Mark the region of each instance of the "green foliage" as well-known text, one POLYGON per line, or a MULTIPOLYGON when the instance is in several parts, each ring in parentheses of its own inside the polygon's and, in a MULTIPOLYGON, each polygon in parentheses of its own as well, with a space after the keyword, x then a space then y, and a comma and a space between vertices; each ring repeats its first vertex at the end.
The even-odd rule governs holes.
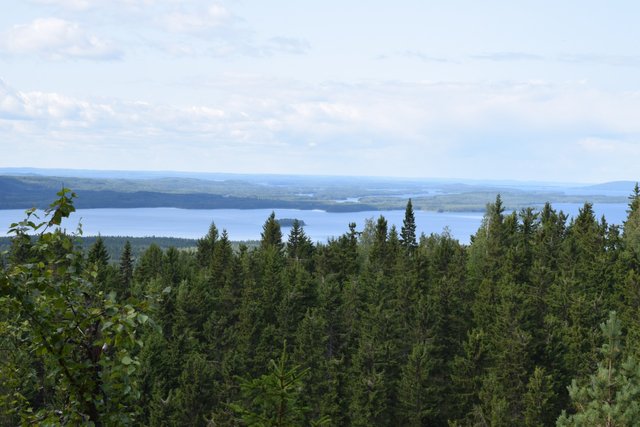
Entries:
POLYGON ((551 375, 546 375, 545 369, 537 366, 529 379, 526 392, 523 399, 524 411, 524 415, 523 425, 529 427, 542 427, 548 425, 552 425, 554 417, 553 404, 556 397, 553 388, 553 380, 551 375))
POLYGON ((600 325, 601 330, 604 341, 600 349, 601 358, 598 364, 596 372, 589 376, 588 381, 578 381, 574 379, 568 389, 576 413, 570 414, 563 412, 557 422, 557 426, 627 426, 636 425, 640 417, 640 365, 634 357, 628 357, 625 361, 621 361, 622 356, 621 327, 620 323, 615 312, 610 312, 608 320, 600 325))
MULTIPOLYGON (((302 425, 305 413, 309 410, 301 404, 302 379, 308 374, 308 370, 296 366, 288 367, 288 359, 285 343, 279 360, 270 360, 270 372, 254 379, 241 381, 241 391, 244 402, 239 404, 233 404, 232 408, 237 412, 242 422, 247 426, 264 427, 292 427, 302 425)), ((310 423, 316 426, 329 425, 330 421, 326 416, 310 423)))
POLYGON ((412 426, 434 425, 435 415, 438 411, 438 401, 440 396, 432 378, 438 372, 433 372, 437 364, 427 342, 422 342, 414 345, 406 363, 402 370, 398 389, 400 408, 400 414, 403 420, 403 425, 412 426))
POLYGON ((277 249, 275 250, 281 251, 284 247, 282 240, 282 234, 280 224, 276 221, 274 212, 273 211, 265 222, 263 226, 263 230, 261 234, 261 248, 265 249, 271 247, 277 249))
POLYGON ((313 245, 309 237, 305 233, 302 225, 298 219, 294 219, 289 235, 287 245, 287 253, 290 258, 296 261, 307 261, 311 259, 313 252, 313 245))
POLYGON ((636 183, 633 194, 630 196, 630 200, 628 212, 628 216, 624 224, 624 228, 623 237, 626 249, 636 266, 640 264, 640 189, 637 183, 636 183))
POLYGON ((404 219, 400 235, 400 240, 404 248, 411 252, 413 252, 417 248, 416 231, 416 226, 414 213, 411 199, 409 199, 406 206, 404 219))
POLYGON ((283 185, 283 177, 259 175, 250 176, 222 175, 213 180, 182 177, 151 178, 147 176, 119 178, 86 178, 38 176, 0 176, 0 191, 6 196, 0 200, 0 209, 22 209, 33 206, 46 207, 50 199, 50 195, 64 183, 77 191, 80 196, 76 208, 91 208, 174 207, 188 209, 270 209, 279 208, 302 209, 320 209, 332 212, 348 212, 392 209, 397 210, 406 207, 401 195, 429 192, 442 193, 416 196, 412 200, 413 206, 423 210, 440 211, 480 211, 495 198, 496 191, 501 191, 506 205, 513 209, 543 204, 551 199, 556 203, 582 203, 586 197, 596 203, 624 203, 624 197, 599 195, 565 194, 555 189, 546 191, 525 188, 513 189, 490 186, 404 180, 333 178, 329 179, 306 177, 299 179, 291 177, 284 178, 287 185, 283 185), (344 201, 355 195, 361 196, 358 202, 344 201))
POLYGON ((0 324, 4 343, 10 346, 15 356, 2 365, 0 372, 2 388, 12 391, 2 396, 2 407, 19 417, 26 424, 64 425, 71 424, 99 425, 132 424, 139 409, 135 403, 139 396, 134 374, 139 364, 135 351, 143 344, 139 338, 139 330, 149 318, 133 305, 120 305, 113 294, 105 294, 96 287, 98 268, 83 269, 82 253, 75 251, 73 237, 67 235, 58 228, 74 209, 72 200, 75 195, 65 188, 58 193, 59 198, 50 206, 44 221, 36 223, 34 211, 28 210, 26 219, 10 227, 18 242, 27 242, 23 237, 29 233, 37 233, 23 262, 11 263, 0 277, 0 304, 8 311, 0 324))
MULTIPOLYGON (((109 264, 109 239, 97 239, 85 257, 75 238, 58 231, 53 212, 40 224, 31 210, 25 220, 12 226, 13 236, 2 270, 0 316, 0 426, 27 423, 175 426, 304 425, 322 423, 340 426, 444 425, 551 426, 564 409, 568 425, 596 425, 606 413, 619 425, 633 425, 638 398, 637 361, 640 345, 640 263, 634 248, 638 190, 634 190, 624 230, 596 219, 588 203, 572 221, 549 205, 507 213, 501 196, 488 206, 482 225, 469 245, 462 245, 447 233, 422 236, 414 248, 411 234, 414 199, 408 203, 400 232, 383 217, 365 221, 361 233, 352 222, 344 235, 316 245, 309 241, 301 224, 293 224, 286 245, 274 213, 266 219, 260 244, 234 247, 225 230, 220 234, 214 224, 190 251, 152 245, 136 255, 135 246, 118 239, 120 264, 109 264), (613 307, 619 312, 623 325, 603 353, 598 326, 613 307), (286 341, 292 346, 291 362, 282 348, 286 341), (150 315, 158 327, 143 327, 150 315)), ((73 207, 67 192, 53 209, 69 213, 73 207)))
POLYGON ((197 240, 197 256, 198 262, 200 266, 205 267, 209 266, 212 262, 216 243, 218 239, 219 235, 218 230, 214 223, 212 222, 209 228, 207 235, 201 239, 197 240))
POLYGON ((120 260, 119 271, 119 285, 120 297, 125 299, 131 296, 131 289, 133 282, 134 263, 132 255, 131 243, 127 240, 124 247, 120 260))

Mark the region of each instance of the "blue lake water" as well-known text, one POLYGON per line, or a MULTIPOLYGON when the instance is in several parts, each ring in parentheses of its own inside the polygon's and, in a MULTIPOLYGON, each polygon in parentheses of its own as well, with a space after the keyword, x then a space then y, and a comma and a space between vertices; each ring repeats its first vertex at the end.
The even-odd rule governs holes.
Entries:
MULTIPOLYGON (((271 213, 271 209, 238 210, 234 209, 204 210, 191 210, 171 208, 138 208, 134 209, 82 209, 75 212, 65 224, 65 228, 70 231, 75 230, 81 221, 84 235, 114 235, 138 237, 149 236, 161 236, 191 238, 200 238, 206 234, 210 224, 214 221, 219 230, 226 229, 231 240, 256 240, 260 238, 263 223, 271 213)), ((384 215, 390 226, 394 224, 400 229, 405 211, 374 211, 343 213, 288 209, 275 209, 276 218, 296 218, 305 221, 305 232, 315 241, 326 241, 329 237, 338 236, 348 231, 348 223, 355 222, 359 231, 363 228, 366 219, 384 215)), ((452 236, 464 243, 469 243, 469 237, 477 231, 483 216, 483 212, 468 212, 462 213, 423 211, 415 211, 417 233, 439 233, 448 228, 452 236)), ((598 217, 604 214, 610 224, 622 224, 626 217, 627 204, 595 204, 594 209, 598 217)), ((10 223, 21 220, 24 216, 24 210, 0 210, 0 235, 4 235, 10 223)), ((561 210, 572 216, 577 214, 582 204, 559 203, 553 205, 555 209, 561 210)), ((283 232, 288 234, 288 229, 284 227, 283 232)))

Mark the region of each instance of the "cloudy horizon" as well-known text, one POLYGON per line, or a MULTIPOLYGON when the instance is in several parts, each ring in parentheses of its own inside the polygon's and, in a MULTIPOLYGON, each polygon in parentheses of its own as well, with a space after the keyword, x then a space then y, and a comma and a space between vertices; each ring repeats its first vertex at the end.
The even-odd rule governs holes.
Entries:
POLYGON ((640 50, 634 42, 640 32, 634 20, 640 6, 622 3, 526 1, 515 5, 496 1, 479 4, 469 1, 428 4, 414 0, 393 4, 386 2, 302 2, 135 0, 32 0, 8 5, 0 19, 0 97, 1 167, 25 167, 124 170, 167 170, 201 172, 387 176, 418 178, 490 179, 577 182, 638 180, 637 159, 640 154, 640 50))

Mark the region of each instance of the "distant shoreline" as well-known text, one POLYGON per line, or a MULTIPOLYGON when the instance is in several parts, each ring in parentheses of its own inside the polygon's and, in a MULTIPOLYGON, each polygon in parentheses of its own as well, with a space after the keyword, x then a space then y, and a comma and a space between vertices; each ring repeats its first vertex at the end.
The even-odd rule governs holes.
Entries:
POLYGON ((215 181, 190 178, 85 178, 69 177, 0 175, 0 209, 28 209, 32 207, 46 208, 63 185, 78 194, 74 204, 77 209, 177 208, 182 209, 283 209, 320 210, 331 213, 403 210, 410 198, 415 210, 441 212, 482 212, 500 193, 506 210, 513 210, 550 203, 627 203, 634 186, 628 182, 609 183, 582 187, 541 187, 526 183, 521 186, 484 184, 476 185, 436 181, 401 181, 400 180, 292 177, 244 176, 240 178, 215 181))

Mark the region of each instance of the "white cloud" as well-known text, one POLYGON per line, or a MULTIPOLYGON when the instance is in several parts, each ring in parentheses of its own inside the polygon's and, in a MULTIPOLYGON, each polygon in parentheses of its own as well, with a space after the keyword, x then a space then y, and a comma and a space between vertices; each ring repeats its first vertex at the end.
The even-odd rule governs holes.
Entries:
POLYGON ((214 57, 244 56, 259 57, 264 57, 280 54, 298 55, 307 53, 311 47, 306 40, 297 38, 278 36, 262 40, 255 35, 241 18, 236 17, 230 10, 221 3, 205 4, 194 3, 188 6, 178 6, 171 8, 159 19, 154 23, 175 36, 171 41, 159 44, 165 52, 175 56, 214 57))
POLYGON ((165 15, 161 21, 169 31, 177 33, 199 33, 207 31, 214 28, 218 28, 228 23, 232 17, 231 13, 221 4, 215 3, 204 7, 189 11, 174 11, 165 15))
POLYGON ((28 24, 16 25, 4 33, 0 35, 0 49, 11 54, 34 54, 50 59, 58 60, 71 58, 82 59, 107 60, 118 59, 123 54, 111 44, 87 32, 78 24, 57 18, 39 18, 28 24))
POLYGON ((196 57, 201 58, 243 56, 247 57, 267 57, 279 54, 296 55, 308 53, 311 45, 304 39, 275 34, 259 35, 247 21, 233 13, 225 1, 198 0, 29 0, 34 3, 47 7, 57 18, 40 19, 26 25, 17 25, 0 37, 0 50, 12 53, 37 53, 48 58, 60 59, 68 57, 102 59, 118 58, 123 54, 110 43, 86 32, 83 28, 93 28, 96 24, 117 35, 123 46, 133 50, 149 52, 159 50, 174 57, 196 57))
POLYGON ((56 93, 20 92, 0 83, 0 124, 7 144, 11 141, 54 141, 61 147, 50 158, 52 162, 71 162, 67 158, 90 148, 99 154, 103 167, 121 168, 122 155, 132 150, 139 159, 146 158, 145 151, 155 152, 154 168, 176 169, 178 164, 190 164, 193 170, 206 170, 212 158, 229 170, 248 172, 239 164, 265 165, 254 172, 282 172, 376 174, 419 176, 477 177, 585 181, 631 178, 637 169, 634 161, 640 154, 640 125, 631 112, 640 111, 640 98, 632 93, 611 93, 588 90, 578 85, 554 86, 538 82, 496 85, 443 83, 384 83, 352 85, 306 85, 280 81, 261 81, 237 77, 226 79, 221 77, 211 86, 201 83, 200 90, 212 102, 176 105, 145 102, 80 99, 56 93))
POLYGON ((76 11, 84 11, 95 8, 102 7, 108 4, 109 5, 136 7, 148 7, 159 1, 157 0, 107 0, 109 1, 101 0, 30 0, 32 3, 58 7, 76 11))

